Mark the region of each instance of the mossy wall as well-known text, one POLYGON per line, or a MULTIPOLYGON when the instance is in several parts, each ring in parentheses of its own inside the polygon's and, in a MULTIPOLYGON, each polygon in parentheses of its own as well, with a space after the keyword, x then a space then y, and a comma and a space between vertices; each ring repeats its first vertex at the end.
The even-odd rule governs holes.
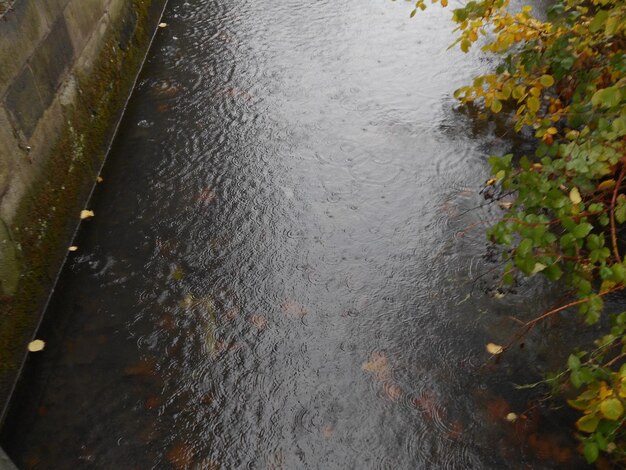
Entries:
POLYGON ((96 181, 126 101, 130 93, 166 0, 17 0, 0 20, 0 122, 0 404, 5 407, 26 354, 26 348, 38 325, 46 303, 79 222, 79 216, 96 181))

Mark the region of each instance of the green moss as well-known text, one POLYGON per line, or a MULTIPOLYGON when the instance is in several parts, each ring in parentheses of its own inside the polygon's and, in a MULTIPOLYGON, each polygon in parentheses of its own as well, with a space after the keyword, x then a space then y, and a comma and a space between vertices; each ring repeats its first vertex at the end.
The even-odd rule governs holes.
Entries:
POLYGON ((6 400, 26 350, 26 345, 32 336, 41 316, 43 307, 58 271, 67 253, 79 217, 104 160, 106 151, 150 39, 148 22, 151 0, 133 0, 131 4, 137 15, 137 25, 133 39, 125 50, 121 50, 118 44, 119 31, 111 31, 104 42, 90 75, 78 77, 78 100, 73 109, 66 112, 66 124, 50 156, 42 169, 40 178, 32 185, 29 195, 23 199, 10 229, 18 248, 22 272, 15 296, 0 298, 0 399, 6 400))

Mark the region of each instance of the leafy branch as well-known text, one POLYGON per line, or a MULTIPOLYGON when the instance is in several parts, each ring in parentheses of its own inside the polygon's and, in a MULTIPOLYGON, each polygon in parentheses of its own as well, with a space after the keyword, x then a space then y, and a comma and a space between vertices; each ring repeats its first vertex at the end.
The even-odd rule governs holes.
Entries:
MULTIPOLYGON (((515 13, 509 9, 509 0, 473 0, 452 11, 458 37, 453 45, 466 52, 478 43, 483 52, 500 56, 499 66, 491 73, 475 77, 472 83, 457 90, 454 95, 462 104, 478 106, 484 116, 504 114, 517 134, 531 132, 536 142, 535 154, 516 158, 511 154, 489 158, 493 176, 487 183, 510 195, 512 201, 499 205, 506 213, 488 229, 488 237, 501 247, 505 261, 502 283, 513 284, 518 277, 540 275, 571 290, 572 298, 522 324, 520 334, 524 335, 538 323, 575 307, 588 325, 602 324, 603 335, 595 341, 595 350, 573 352, 569 357, 566 369, 556 376, 562 386, 572 386, 579 395, 567 403, 582 414, 576 425, 585 458, 592 463, 603 453, 619 464, 626 465, 626 313, 605 312, 604 298, 609 294, 623 290, 626 284, 626 266, 618 237, 626 220, 626 70, 626 2, 622 0, 559 0, 548 10, 548 20, 537 19, 528 5, 515 13)), ((425 0, 418 0, 411 15, 426 8, 425 0)), ((440 0, 442 6, 447 7, 447 0, 440 0)))

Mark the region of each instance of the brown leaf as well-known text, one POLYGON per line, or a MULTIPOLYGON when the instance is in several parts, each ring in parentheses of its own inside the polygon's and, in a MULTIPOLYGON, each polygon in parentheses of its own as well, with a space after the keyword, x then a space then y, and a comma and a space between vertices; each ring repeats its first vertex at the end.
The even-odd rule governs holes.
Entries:
POLYGON ((307 311, 300 305, 293 301, 287 300, 281 304, 281 309, 285 315, 289 317, 300 318, 306 315, 307 311))
POLYGON ((389 364, 386 355, 383 353, 377 352, 373 352, 370 356, 370 360, 362 365, 362 370, 372 373, 380 380, 387 380, 391 378, 391 373, 389 364))
POLYGON ((194 451, 192 446, 186 443, 179 443, 170 449, 166 455, 166 459, 173 465, 175 469, 179 470, 183 470, 189 468, 193 462, 194 451))
POLYGON ((257 314, 253 314, 250 319, 250 321, 256 328, 260 330, 264 330, 266 328, 267 324, 267 320, 263 315, 257 314))

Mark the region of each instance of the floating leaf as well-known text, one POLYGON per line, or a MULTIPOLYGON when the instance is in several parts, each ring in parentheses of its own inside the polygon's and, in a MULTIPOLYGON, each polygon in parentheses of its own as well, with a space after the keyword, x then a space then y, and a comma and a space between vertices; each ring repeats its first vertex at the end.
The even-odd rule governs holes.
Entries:
POLYGON ((287 300, 281 304, 281 310, 286 316, 300 318, 306 315, 307 313, 306 309, 300 305, 293 301, 287 300))
POLYGON ((396 401, 402 397, 403 392, 400 386, 396 384, 388 382, 383 383, 383 389, 385 393, 392 401, 396 401))
POLYGON ((260 330, 264 330, 266 328, 267 324, 267 320, 263 315, 257 314, 253 314, 250 319, 250 321, 256 328, 260 330))
POLYGON ((162 23, 159 23, 158 27, 160 28, 164 28, 168 26, 168 24, 164 22, 160 22, 162 23))
POLYGON ((180 470, 190 468, 193 462, 194 450, 192 446, 186 443, 179 443, 169 450, 166 455, 166 458, 175 469, 180 470))
POLYGON ((375 374, 380 380, 386 380, 391 378, 391 373, 388 361, 386 355, 383 353, 377 352, 373 352, 370 356, 370 360, 362 365, 362 370, 375 374))
POLYGON ((103 178, 100 176, 98 176, 96 181, 98 182, 96 183, 101 183, 103 182, 103 178))
POLYGON ((42 340, 37 339, 32 341, 28 344, 28 351, 33 352, 37 352, 42 351, 45 347, 45 342, 42 340))
POLYGON ((95 216, 94 212, 91 210, 82 210, 80 214, 80 218, 84 220, 95 216))
POLYGON ((67 251, 74 252, 78 250, 78 246, 71 246, 67 249, 69 250, 67 251))
POLYGON ((493 355, 497 355, 502 353, 504 349, 503 348, 502 346, 492 343, 487 343, 486 348, 487 352, 493 355))
POLYGON ((518 418, 518 417, 515 413, 511 412, 506 415, 505 419, 510 422, 515 422, 518 418))

